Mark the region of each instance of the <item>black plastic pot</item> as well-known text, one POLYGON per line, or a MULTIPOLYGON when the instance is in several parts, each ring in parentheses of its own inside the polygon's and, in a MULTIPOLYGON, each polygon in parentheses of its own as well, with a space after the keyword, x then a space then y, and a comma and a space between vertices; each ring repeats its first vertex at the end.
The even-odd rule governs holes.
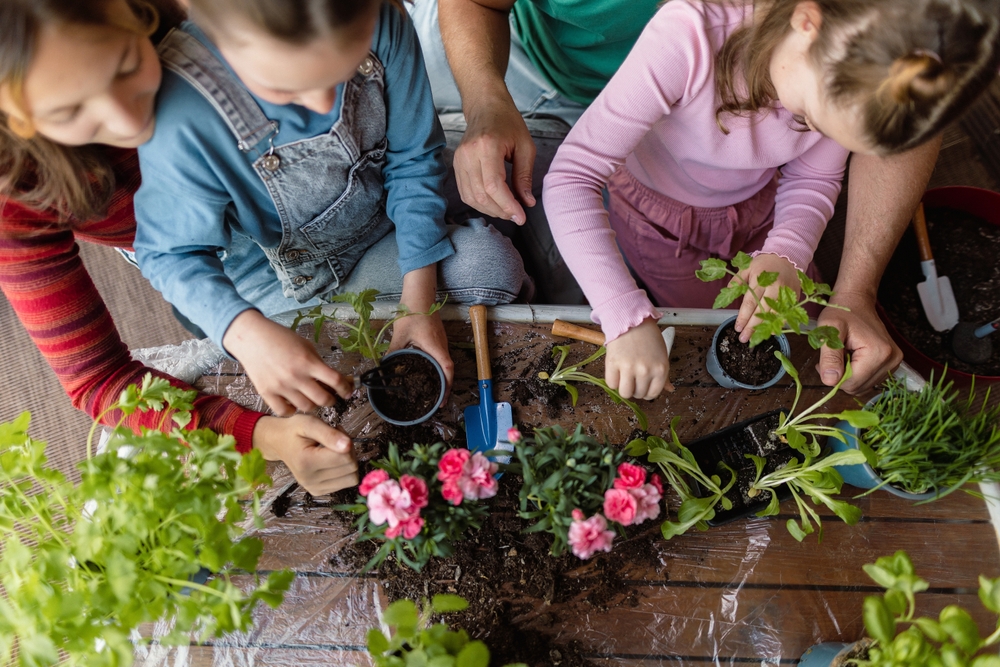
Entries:
POLYGON ((368 387, 369 400, 374 411, 384 420, 395 425, 408 426, 421 423, 429 419, 438 409, 444 401, 446 384, 445 375, 441 366, 432 356, 421 350, 408 348, 385 355, 380 364, 386 375, 395 375, 386 388, 368 387), (402 405, 407 401, 411 405, 402 405))
MULTIPOLYGON (((766 458, 765 474, 782 466, 798 453, 776 438, 769 435, 778 425, 778 417, 783 410, 778 409, 743 421, 698 439, 687 445, 702 471, 708 475, 717 474, 722 478, 722 487, 731 479, 729 472, 718 467, 720 460, 737 472, 737 481, 726 495, 733 503, 732 510, 723 510, 717 506, 715 516, 708 524, 714 526, 748 516, 767 508, 771 495, 764 493, 754 499, 746 495, 756 476, 755 464, 744 455, 751 454, 766 458)), ((775 489, 780 500, 790 498, 790 493, 784 485, 775 489)))

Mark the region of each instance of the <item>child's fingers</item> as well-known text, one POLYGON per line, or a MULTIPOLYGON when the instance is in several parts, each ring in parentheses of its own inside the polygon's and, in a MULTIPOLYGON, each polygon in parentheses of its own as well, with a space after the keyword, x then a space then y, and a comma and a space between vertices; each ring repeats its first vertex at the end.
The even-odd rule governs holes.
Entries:
POLYGON ((743 297, 735 325, 736 331, 740 333, 740 340, 745 343, 749 340, 754 328, 759 320, 755 316, 757 304, 752 295, 748 294, 743 297))
POLYGON ((629 399, 635 394, 635 375, 630 371, 621 374, 618 390, 619 394, 624 398, 629 399))
POLYGON ((353 454, 353 442, 348 435, 324 422, 320 419, 311 415, 300 415, 302 422, 300 430, 301 436, 316 443, 326 449, 338 455, 353 454))
MULTIPOLYGON (((354 390, 354 386, 353 381, 328 366, 320 360, 317 359, 310 369, 310 374, 313 379, 332 389, 344 399, 350 397, 354 390)), ((322 396, 316 396, 322 400, 316 402, 321 405, 333 405, 333 397, 320 387, 316 387, 322 392, 322 396)), ((307 386, 317 386, 313 383, 307 383, 307 386)))
POLYGON ((610 362, 606 364, 605 380, 610 388, 615 390, 619 390, 621 374, 617 364, 610 362))
POLYGON ((265 402, 275 414, 280 417, 289 417, 295 414, 296 410, 295 406, 285 399, 283 395, 272 392, 261 392, 261 396, 265 402))
POLYGON ((304 394, 297 389, 288 389, 283 392, 283 398, 294 407, 297 411, 305 413, 310 412, 320 406, 315 403, 304 394))
POLYGON ((313 496, 320 496, 334 493, 343 489, 357 486, 359 482, 357 472, 354 472, 321 480, 312 484, 312 489, 306 488, 313 496))

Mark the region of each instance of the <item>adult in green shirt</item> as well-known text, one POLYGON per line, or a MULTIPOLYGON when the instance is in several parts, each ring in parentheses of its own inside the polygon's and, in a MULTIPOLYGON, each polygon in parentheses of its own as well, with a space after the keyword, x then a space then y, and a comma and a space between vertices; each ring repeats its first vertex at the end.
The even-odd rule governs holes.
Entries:
MULTIPOLYGON (((413 12, 427 61, 436 103, 443 110, 463 111, 467 127, 454 155, 455 178, 462 201, 484 214, 523 225, 537 201, 536 149, 524 115, 555 114, 572 125, 590 99, 598 72, 609 78, 617 67, 612 61, 616 52, 619 64, 627 51, 622 44, 630 25, 636 39, 658 3, 641 0, 417 0, 413 12), (521 87, 526 80, 545 83, 554 95, 524 109, 521 87), (446 54, 451 76, 438 76, 442 54, 446 54), (513 165, 509 180, 505 163, 513 165), (450 84, 458 94, 445 92, 450 84)), ((940 148, 940 138, 909 152, 885 158, 853 155, 850 163, 846 235, 833 303, 850 309, 825 308, 819 322, 839 329, 852 359, 853 376, 842 388, 851 393, 864 393, 899 365, 902 355, 875 313, 876 292, 883 272, 927 185, 940 148)), ((818 371, 825 385, 835 386, 844 372, 844 350, 821 349, 818 371)))

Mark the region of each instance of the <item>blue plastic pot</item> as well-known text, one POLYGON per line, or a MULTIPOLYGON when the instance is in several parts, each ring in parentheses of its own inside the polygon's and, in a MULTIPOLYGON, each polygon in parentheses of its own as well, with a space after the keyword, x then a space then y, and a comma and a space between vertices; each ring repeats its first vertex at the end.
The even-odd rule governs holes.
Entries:
POLYGON ((847 655, 859 642, 849 643, 833 642, 816 645, 810 648, 802 655, 798 664, 801 667, 835 667, 839 666, 847 655))
MULTIPOLYGON (((920 494, 909 493, 899 489, 890 484, 883 484, 883 480, 873 468, 867 462, 861 464, 834 466, 846 483, 861 489, 873 489, 878 487, 892 494, 911 501, 920 501, 932 499, 936 496, 936 492, 931 492, 920 494)), ((833 437, 829 437, 828 442, 833 452, 839 452, 858 449, 857 438, 858 429, 852 426, 847 421, 841 421, 835 426, 845 433, 847 443, 833 437)), ((873 398, 866 404, 866 409, 871 407, 883 396, 879 394, 873 398)))
MULTIPOLYGON (((774 385, 786 374, 783 365, 774 377, 767 382, 759 385, 750 385, 738 381, 725 372, 720 365, 716 351, 717 342, 721 332, 736 320, 735 315, 721 324, 717 329, 713 337, 706 359, 706 366, 709 373, 721 387, 732 389, 738 388, 752 390, 764 389, 774 385)), ((791 352, 788 340, 785 335, 780 335, 775 338, 783 355, 790 357, 791 352)))
POLYGON ((417 355, 423 357, 431 363, 437 372, 439 380, 439 392, 436 400, 428 411, 423 415, 413 420, 403 421, 387 416, 378 402, 378 392, 368 391, 369 401, 375 413, 384 420, 389 423, 400 426, 409 426, 421 423, 428 420, 440 407, 444 401, 446 388, 446 381, 443 369, 435 358, 422 350, 411 348, 406 348, 386 355, 381 362, 382 366, 391 365, 392 360, 401 356, 410 355, 417 355))

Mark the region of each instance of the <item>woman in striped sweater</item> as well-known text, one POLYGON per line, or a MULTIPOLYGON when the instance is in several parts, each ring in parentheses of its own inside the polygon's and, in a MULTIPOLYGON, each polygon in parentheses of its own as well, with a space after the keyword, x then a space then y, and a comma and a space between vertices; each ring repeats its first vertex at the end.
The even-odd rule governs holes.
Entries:
MULTIPOLYGON (((0 0, 0 288, 77 408, 95 417, 115 403, 122 389, 151 372, 187 389, 184 383, 132 361, 101 298, 79 256, 78 239, 130 250, 137 229, 131 200, 141 181, 135 148, 150 138, 154 127, 153 102, 160 80, 160 66, 153 44, 157 24, 166 25, 181 14, 171 0, 159 0, 155 5, 145 0, 0 0)), ((267 460, 284 460, 302 486, 314 494, 328 493, 358 483, 351 439, 310 414, 281 418, 250 411, 222 397, 198 394, 191 426, 234 435, 240 452, 258 448, 267 460)), ((129 428, 155 427, 161 419, 149 413, 135 413, 124 421, 129 428)), ((104 423, 117 423, 122 415, 113 413, 104 416, 104 423)))

